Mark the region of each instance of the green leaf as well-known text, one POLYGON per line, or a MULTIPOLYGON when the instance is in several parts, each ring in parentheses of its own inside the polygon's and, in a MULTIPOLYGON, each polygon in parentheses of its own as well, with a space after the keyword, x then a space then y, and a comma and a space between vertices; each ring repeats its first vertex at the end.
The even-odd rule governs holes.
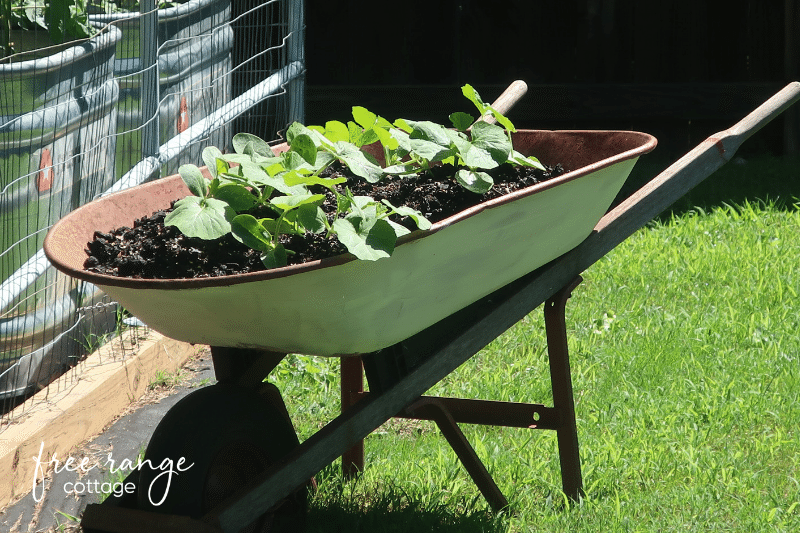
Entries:
POLYGON ((315 175, 303 175, 297 172, 291 171, 286 173, 283 179, 286 184, 291 186, 300 184, 308 186, 315 185, 321 185, 333 191, 334 186, 345 182, 348 180, 344 177, 334 178, 325 178, 315 175))
POLYGON ((494 117, 497 122, 503 127, 510 132, 516 132, 516 129, 511 121, 501 113, 493 108, 489 107, 491 113, 494 117))
POLYGON ((374 183, 380 180, 384 174, 382 168, 368 159, 366 154, 351 144, 338 142, 336 145, 336 151, 335 155, 347 165, 354 174, 365 179, 369 182, 374 183))
POLYGON ((223 159, 223 154, 219 149, 213 146, 208 146, 202 152, 202 158, 212 177, 216 177, 221 173, 228 171, 228 165, 223 159))
POLYGON ((410 207, 406 206, 395 207, 387 200, 385 199, 381 201, 390 208, 391 212, 400 216, 406 216, 413 219, 419 229, 424 230, 430 229, 432 225, 430 221, 422 215, 422 213, 410 207))
POLYGON ((400 130, 410 134, 413 130, 413 129, 408 123, 405 119, 399 118, 401 119, 396 119, 394 123, 394 126, 400 130))
POLYGON ((491 169, 497 167, 498 164, 490 152, 474 145, 470 145, 466 152, 460 152, 461 157, 464 164, 471 169, 491 169))
POLYGON ((274 246, 271 240, 271 234, 256 218, 248 214, 239 214, 231 220, 231 232, 235 238, 250 248, 261 251, 268 251, 274 246))
POLYGON ((291 150, 297 153, 307 162, 311 165, 316 164, 317 152, 317 147, 311 137, 305 134, 301 134, 294 137, 291 143, 291 150))
MULTIPOLYGON (((472 128, 471 141, 473 146, 487 151, 498 164, 506 163, 512 150, 512 145, 503 129, 495 125, 482 122, 476 122, 472 128)), ((481 167, 484 168, 493 168, 491 167, 481 167)))
MULTIPOLYGON (((379 136, 375 128, 369 128, 371 129, 364 130, 358 138, 354 142, 355 145, 360 147, 362 146, 371 144, 379 140, 379 136)), ((379 132, 383 130, 378 129, 379 132)))
POLYGON ((318 206, 310 204, 304 204, 286 214, 284 220, 288 220, 293 223, 301 229, 316 234, 321 233, 327 229, 326 223, 327 219, 323 210, 318 206))
POLYGON ((207 181, 198 167, 192 164, 187 164, 179 167, 179 173, 182 179, 193 195, 203 198, 207 196, 207 181))
POLYGON ((194 196, 188 196, 176 202, 174 210, 165 217, 164 225, 175 226, 185 235, 189 237, 196 237, 207 240, 217 239, 227 234, 231 231, 230 221, 237 215, 226 202, 210 198, 202 198, 194 196))
POLYGON ((267 269, 277 268, 286 266, 287 262, 287 252, 282 244, 278 243, 275 247, 261 255, 260 259, 267 269))
POLYGON ((275 155, 269 145, 262 139, 252 134, 246 133, 237 133, 233 138, 232 143, 235 151, 239 154, 244 154, 251 155, 255 154, 265 157, 274 157, 275 155))
POLYGON ((483 172, 465 170, 461 170, 456 173, 456 180, 466 189, 477 194, 484 194, 492 187, 493 183, 491 176, 483 172))
POLYGON ((378 119, 377 115, 369 111, 365 108, 360 106, 353 106, 352 110, 352 114, 355 121, 365 130, 371 129, 378 119))
POLYGON ((338 239, 348 250, 360 260, 377 260, 382 258, 391 257, 397 238, 394 228, 385 220, 380 219, 374 220, 371 224, 361 223, 356 227, 351 219, 341 219, 334 220, 333 227, 338 239))
POLYGON ((374 133, 378 136, 378 139, 384 147, 390 150, 395 150, 399 147, 399 143, 397 139, 393 137, 388 129, 378 128, 373 128, 374 133))
POLYGON ((444 147, 439 144, 423 139, 416 139, 412 138, 410 141, 411 152, 424 159, 431 162, 441 161, 442 160, 453 155, 454 151, 448 147, 444 147))
POLYGON ((516 163, 520 165, 532 167, 541 170, 546 170, 543 164, 536 158, 531 156, 527 157, 520 153, 514 150, 512 150, 511 160, 516 163))
POLYGON ((332 142, 345 141, 350 141, 350 134, 346 125, 339 121, 329 121, 325 123, 324 136, 332 142))
POLYGON ((275 197, 270 199, 270 203, 276 207, 286 211, 296 208, 302 205, 312 205, 319 206, 324 202, 325 196, 321 194, 298 194, 300 195, 284 196, 275 197))
POLYGON ((455 128, 460 131, 465 131, 469 129, 472 124, 475 120, 472 116, 466 113, 460 112, 456 112, 449 115, 449 119, 455 128))
POLYGON ((410 133, 410 139, 422 139, 433 142, 441 146, 445 147, 449 146, 450 138, 445 127, 439 124, 428 121, 407 121, 414 130, 410 133))
POLYGON ((476 90, 471 86, 471 85, 467 84, 462 87, 462 94, 469 100, 474 104, 479 111, 481 116, 483 116, 487 110, 489 106, 485 104, 476 90))
POLYGON ((234 211, 239 212, 246 211, 252 208, 257 202, 257 198, 245 186, 235 183, 227 183, 219 185, 214 194, 214 198, 221 200, 227 203, 234 211))

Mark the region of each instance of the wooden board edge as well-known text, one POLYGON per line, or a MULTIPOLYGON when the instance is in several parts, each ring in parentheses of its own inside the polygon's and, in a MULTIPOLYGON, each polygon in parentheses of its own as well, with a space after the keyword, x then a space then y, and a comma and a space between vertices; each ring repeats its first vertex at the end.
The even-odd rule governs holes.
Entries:
POLYGON ((113 348, 107 345, 92 354, 82 363, 57 380, 71 384, 55 394, 45 388, 16 410, 28 408, 33 412, 18 424, 13 424, 0 434, 0 479, 5 480, 0 486, 0 510, 31 491, 36 463, 35 458, 40 456, 43 463, 55 455, 64 460, 74 448, 99 433, 130 405, 144 394, 159 371, 175 372, 204 347, 190 344, 165 337, 151 330, 144 340, 139 340, 136 351, 122 360, 112 358, 109 353, 113 348))

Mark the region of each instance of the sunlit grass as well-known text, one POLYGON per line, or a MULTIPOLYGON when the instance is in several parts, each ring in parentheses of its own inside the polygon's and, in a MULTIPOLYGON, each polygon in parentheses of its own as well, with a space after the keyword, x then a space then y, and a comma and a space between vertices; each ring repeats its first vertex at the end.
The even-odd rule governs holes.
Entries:
MULTIPOLYGON (((800 531, 800 279, 800 206, 789 201, 782 204, 743 201, 740 205, 693 210, 648 225, 587 271, 566 308, 586 500, 576 505, 564 505, 554 433, 470 426, 461 426, 512 505, 512 514, 494 516, 433 424, 391 422, 366 440, 367 469, 356 483, 341 481, 337 464, 325 470, 310 513, 310 531, 408 531, 404 523, 419 531, 800 531)), ((551 404, 542 312, 538 309, 437 385, 430 394, 551 404)), ((302 439, 338 413, 338 361, 297 358, 278 380, 302 439)))

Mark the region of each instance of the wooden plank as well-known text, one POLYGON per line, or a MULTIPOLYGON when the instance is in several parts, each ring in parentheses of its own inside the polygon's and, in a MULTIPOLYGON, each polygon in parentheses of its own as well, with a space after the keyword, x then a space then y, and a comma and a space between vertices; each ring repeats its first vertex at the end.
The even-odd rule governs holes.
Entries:
MULTIPOLYGON (((60 458, 65 458, 73 448, 99 433, 129 405, 144 394, 158 371, 175 372, 192 356, 198 353, 201 347, 173 340, 151 331, 144 340, 139 339, 137 352, 121 360, 113 358, 114 346, 110 343, 102 347, 54 383, 71 384, 55 394, 46 387, 12 412, 9 417, 19 416, 21 422, 13 424, 0 433, 0 480, 0 509, 16 499, 28 493, 32 489, 35 463, 33 459, 42 451, 42 460, 51 458, 54 453, 60 458)), ((131 333, 123 333, 123 342, 129 337, 131 333)))

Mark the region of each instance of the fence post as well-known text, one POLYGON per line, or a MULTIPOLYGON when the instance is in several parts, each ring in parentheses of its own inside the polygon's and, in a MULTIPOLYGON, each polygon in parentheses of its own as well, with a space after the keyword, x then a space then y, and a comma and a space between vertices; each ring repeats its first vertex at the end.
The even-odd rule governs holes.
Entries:
POLYGON ((305 41, 304 0, 289 0, 288 27, 288 32, 291 36, 288 42, 287 57, 287 65, 298 61, 303 67, 303 73, 288 84, 288 121, 287 126, 295 121, 303 123, 305 119, 304 115, 305 107, 305 41))
POLYGON ((144 122, 142 128, 142 158, 153 157, 158 158, 160 142, 159 133, 160 118, 159 114, 160 100, 158 62, 158 16, 156 0, 141 0, 140 5, 141 27, 140 36, 140 68, 142 73, 141 88, 141 115, 144 122))

